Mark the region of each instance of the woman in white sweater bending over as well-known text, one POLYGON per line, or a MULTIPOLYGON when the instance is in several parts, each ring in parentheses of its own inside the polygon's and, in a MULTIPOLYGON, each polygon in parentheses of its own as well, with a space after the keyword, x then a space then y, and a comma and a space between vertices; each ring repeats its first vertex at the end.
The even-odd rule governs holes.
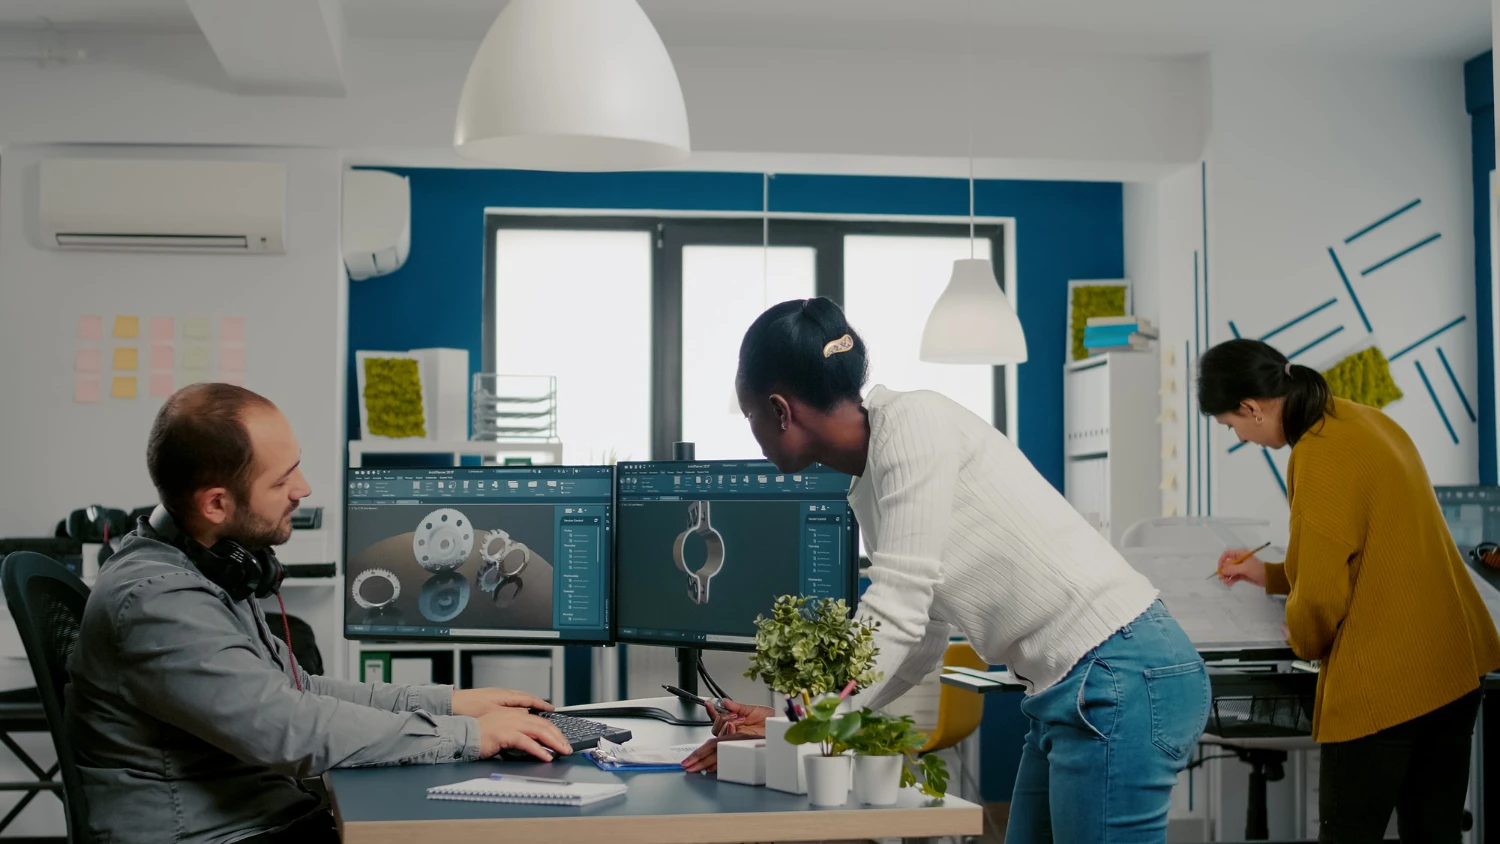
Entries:
MULTIPOLYGON (((1206 724, 1210 695, 1204 664, 1147 579, 1133 569, 1036 470, 1005 435, 955 402, 934 392, 896 392, 877 386, 861 397, 867 374, 865 346, 835 303, 822 298, 781 303, 759 316, 742 341, 737 378, 739 403, 766 457, 789 474, 818 462, 856 477, 848 493, 872 564, 859 614, 880 622, 876 668, 885 678, 859 696, 872 709, 887 705, 935 669, 955 627, 989 664, 1007 666, 1028 689, 1021 707, 1030 721, 1010 812, 1007 843, 1165 842, 1170 794, 1206 724)), ((725 738, 762 734, 771 709, 728 702, 731 715, 716 715, 716 735, 725 738)), ((691 771, 713 768, 716 756, 712 741, 684 763, 691 771)))

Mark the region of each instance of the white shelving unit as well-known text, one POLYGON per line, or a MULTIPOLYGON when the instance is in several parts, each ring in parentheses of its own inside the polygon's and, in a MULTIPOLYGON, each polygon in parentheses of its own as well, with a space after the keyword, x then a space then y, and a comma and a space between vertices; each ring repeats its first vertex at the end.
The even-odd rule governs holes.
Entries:
POLYGON ((1137 521, 1156 516, 1160 470, 1160 438, 1157 424, 1159 376, 1156 353, 1112 353, 1065 365, 1065 494, 1070 503, 1096 526, 1111 543, 1117 545, 1124 530, 1137 521))
MULTIPOLYGON (((398 659, 402 654, 424 653, 451 660, 446 667, 436 665, 434 673, 445 679, 444 672, 451 670, 451 683, 466 684, 463 669, 466 657, 494 654, 537 655, 538 660, 547 660, 546 694, 541 687, 524 689, 560 705, 564 699, 565 661, 563 647, 540 639, 536 644, 508 645, 456 642, 452 640, 425 642, 390 642, 343 639, 342 634, 346 595, 343 586, 346 581, 341 575, 334 598, 339 626, 340 642, 344 645, 346 678, 358 682, 367 654, 389 654, 398 659)), ((536 440, 500 441, 443 441, 414 439, 409 441, 353 440, 348 443, 349 468, 361 468, 365 455, 451 455, 453 466, 460 466, 464 456, 479 456, 489 463, 499 463, 507 456, 528 456, 536 466, 562 463, 562 444, 556 441, 536 440)), ((595 655, 596 690, 599 686, 599 658, 595 655)), ((526 677, 538 677, 543 672, 527 670, 526 677)))

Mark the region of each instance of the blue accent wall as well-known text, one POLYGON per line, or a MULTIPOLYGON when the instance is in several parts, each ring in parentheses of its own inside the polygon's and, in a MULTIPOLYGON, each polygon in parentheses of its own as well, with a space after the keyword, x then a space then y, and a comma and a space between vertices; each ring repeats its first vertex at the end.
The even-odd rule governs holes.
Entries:
MULTIPOLYGON (((394 274, 350 284, 348 384, 354 385, 353 351, 438 347, 467 348, 475 372, 482 364, 484 208, 493 207, 760 212, 763 182, 759 173, 680 173, 572 174, 472 169, 389 169, 411 179, 412 239, 408 262, 394 274)), ((1121 278, 1124 274, 1122 185, 1115 183, 988 180, 975 183, 975 210, 979 216, 1014 217, 1018 312, 1027 334, 1029 362, 1018 369, 1019 446, 1041 473, 1060 490, 1063 482, 1063 381, 1067 283, 1070 279, 1121 278)), ((796 175, 777 175, 771 183, 770 207, 775 212, 960 216, 968 214, 967 181, 953 179, 796 175)), ((1009 800, 1026 722, 1018 710, 1018 696, 998 695, 986 700, 981 775, 985 800, 1009 800)), ((587 682, 587 650, 570 648, 567 683, 587 682)), ((355 390, 348 390, 349 437, 359 436, 355 390)))
POLYGON ((1475 266, 1476 324, 1478 360, 1479 475, 1481 484, 1493 485, 1497 483, 1497 452, 1495 374, 1494 366, 1495 334, 1491 278, 1491 267, 1489 174, 1496 166, 1492 52, 1487 52, 1466 62, 1464 69, 1466 107, 1471 117, 1472 178, 1473 182, 1475 266))

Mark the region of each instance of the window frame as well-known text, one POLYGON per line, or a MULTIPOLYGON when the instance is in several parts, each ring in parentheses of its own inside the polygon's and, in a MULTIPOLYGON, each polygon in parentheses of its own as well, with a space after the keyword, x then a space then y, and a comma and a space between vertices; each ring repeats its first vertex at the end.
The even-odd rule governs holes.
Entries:
MULTIPOLYGON (((795 246, 815 248, 816 293, 844 306, 844 240, 846 236, 969 237, 969 223, 770 215, 769 224, 760 216, 717 217, 710 215, 679 216, 614 214, 578 215, 489 209, 485 216, 482 337, 483 371, 494 372, 496 351, 497 259, 498 232, 503 229, 601 231, 643 231, 653 233, 651 292, 651 447, 653 460, 672 459, 673 444, 682 439, 682 248, 688 246, 795 246)), ((988 220, 973 227, 974 237, 990 239, 990 258, 1000 288, 1013 297, 1007 256, 1011 241, 1007 231, 1013 223, 988 220)), ((993 370, 994 426, 1008 434, 1007 367, 995 366, 993 370)))

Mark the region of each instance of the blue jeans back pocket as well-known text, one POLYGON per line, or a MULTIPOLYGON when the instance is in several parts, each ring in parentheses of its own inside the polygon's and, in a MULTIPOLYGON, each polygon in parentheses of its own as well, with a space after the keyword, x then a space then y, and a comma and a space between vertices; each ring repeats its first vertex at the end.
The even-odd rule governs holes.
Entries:
POLYGON ((1187 663, 1145 670, 1144 674, 1151 710, 1151 730, 1153 743, 1174 759, 1180 759, 1191 752, 1201 736, 1207 723, 1210 691, 1204 663, 1200 660, 1187 663))

